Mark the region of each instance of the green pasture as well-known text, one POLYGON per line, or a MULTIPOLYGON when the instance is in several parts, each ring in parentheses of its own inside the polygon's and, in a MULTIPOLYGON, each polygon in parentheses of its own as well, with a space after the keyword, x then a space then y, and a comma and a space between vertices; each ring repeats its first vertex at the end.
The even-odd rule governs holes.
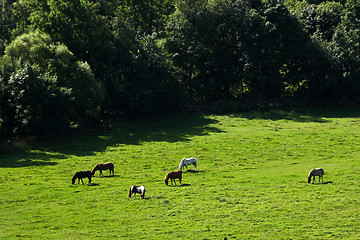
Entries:
POLYGON ((119 123, 107 134, 82 136, 53 143, 26 147, 26 150, 0 156, 0 239, 307 239, 360 239, 360 111, 338 112, 284 112, 274 112, 216 116, 190 116, 169 118, 148 122, 119 123), (86 178, 83 185, 71 185, 71 178, 76 171, 89 170, 98 163, 112 161, 115 165, 115 176, 109 177, 109 171, 104 172, 105 177, 100 178, 98 171, 89 186, 86 178), (177 170, 181 158, 194 156, 198 159, 198 172, 193 171, 193 166, 183 173, 183 183, 177 186, 166 186, 162 180, 168 171, 177 170), (322 166, 326 173, 323 183, 307 184, 307 175, 310 169, 322 166), (130 185, 145 185, 147 199, 127 199, 130 185))

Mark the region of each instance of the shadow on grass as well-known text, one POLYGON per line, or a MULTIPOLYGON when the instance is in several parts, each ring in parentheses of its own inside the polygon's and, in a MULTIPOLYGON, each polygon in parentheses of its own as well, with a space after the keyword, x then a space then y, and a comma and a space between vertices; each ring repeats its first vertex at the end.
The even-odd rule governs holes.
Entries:
POLYGON ((310 184, 306 182, 306 184, 311 185, 324 185, 333 183, 333 181, 328 181, 324 182, 318 182, 312 183, 310 184))
POLYGON ((96 183, 90 183, 92 184, 87 184, 87 186, 100 186, 100 184, 96 183))
POLYGON ((135 198, 134 197, 130 198, 127 199, 130 200, 135 200, 133 201, 140 200, 151 200, 151 197, 144 197, 143 199, 139 196, 135 198))
POLYGON ((39 166, 44 165, 57 165, 57 160, 66 159, 68 155, 83 156, 93 156, 97 152, 102 152, 112 146, 117 146, 121 144, 130 145, 139 145, 145 142, 167 142, 171 143, 185 141, 189 141, 194 136, 199 136, 206 135, 213 132, 222 132, 222 130, 209 125, 217 123, 218 121, 201 116, 186 116, 182 117, 174 117, 155 120, 148 122, 143 121, 137 122, 123 122, 115 124, 108 133, 102 135, 90 134, 75 137, 71 139, 63 139, 55 143, 38 143, 28 148, 37 149, 37 152, 22 150, 15 153, 10 153, 0 157, 0 167, 25 167, 35 165, 39 166))
POLYGON ((182 185, 178 185, 178 187, 188 187, 192 185, 190 184, 180 184, 182 185))
POLYGON ((356 108, 357 109, 351 108, 350 109, 342 108, 340 109, 335 107, 331 109, 311 109, 285 110, 277 110, 259 111, 255 111, 243 113, 229 114, 234 117, 239 117, 246 118, 251 120, 256 119, 267 119, 276 121, 277 120, 288 120, 296 122, 309 122, 328 123, 332 121, 326 118, 341 118, 356 117, 360 117, 360 109, 356 108))
POLYGON ((99 176, 94 176, 92 177, 103 178, 116 178, 121 176, 118 175, 106 175, 102 176, 101 177, 99 176))
POLYGON ((0 155, 0 167, 5 168, 15 168, 19 167, 38 166, 42 166, 55 165, 57 164, 56 160, 59 159, 64 159, 68 158, 64 155, 62 154, 50 154, 42 152, 34 152, 20 151, 16 153, 3 156, 0 155))
POLYGON ((327 182, 314 183, 317 185, 324 185, 333 183, 333 181, 325 181, 327 182))
POLYGON ((179 184, 175 185, 169 185, 166 187, 187 187, 192 185, 190 184, 179 184))
POLYGON ((218 122, 215 120, 200 116, 184 116, 186 117, 181 117, 159 120, 153 120, 150 122, 125 122, 119 123, 115 126, 107 133, 103 135, 92 135, 77 137, 71 140, 49 146, 43 147, 42 149, 56 152, 67 155, 85 156, 94 155, 95 152, 101 152, 106 150, 110 146, 116 146, 120 144, 131 145, 139 145, 145 142, 168 142, 170 143, 186 141, 190 141, 191 137, 206 135, 212 132, 223 132, 220 129, 209 126, 218 122))
POLYGON ((186 174, 187 173, 198 174, 203 172, 205 171, 200 170, 194 171, 196 170, 186 170, 188 171, 182 173, 186 174))

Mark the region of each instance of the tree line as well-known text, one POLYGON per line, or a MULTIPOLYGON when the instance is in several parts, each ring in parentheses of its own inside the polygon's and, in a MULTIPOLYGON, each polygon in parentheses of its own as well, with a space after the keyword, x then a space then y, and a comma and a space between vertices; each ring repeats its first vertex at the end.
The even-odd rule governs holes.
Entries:
POLYGON ((264 0, 71 0, 0 0, 0 138, 10 138, 16 136, 41 136, 64 135, 72 129, 101 123, 115 116, 127 118, 145 118, 157 115, 179 113, 192 104, 203 105, 224 101, 251 104, 263 102, 325 102, 338 103, 359 102, 360 78, 360 3, 356 0, 325 1, 321 0, 286 0, 282 1, 264 0))

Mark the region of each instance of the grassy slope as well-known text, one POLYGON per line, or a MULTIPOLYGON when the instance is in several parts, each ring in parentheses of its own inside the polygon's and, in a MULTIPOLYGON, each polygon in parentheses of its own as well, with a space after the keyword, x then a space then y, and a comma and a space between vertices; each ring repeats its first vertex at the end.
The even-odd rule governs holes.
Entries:
POLYGON ((267 114, 252 114, 232 116, 192 116, 146 123, 123 124, 107 135, 82 137, 47 146, 40 146, 36 149, 0 157, 0 238, 89 239, 93 238, 114 239, 208 239, 236 238, 277 239, 360 239, 359 198, 360 163, 359 154, 360 119, 355 116, 320 114, 304 114, 275 112, 267 114), (109 161, 115 163, 115 176, 99 178, 97 173, 92 185, 71 185, 71 177, 76 171, 91 169, 96 163, 109 161), (176 170, 182 157, 198 157, 199 172, 190 171, 183 174, 183 184, 177 187, 165 186, 163 179, 168 171, 176 170), (326 174, 324 178, 325 184, 306 184, 307 173, 314 167, 324 167, 326 174), (130 185, 141 184, 146 187, 146 200, 128 200, 127 195, 130 185))

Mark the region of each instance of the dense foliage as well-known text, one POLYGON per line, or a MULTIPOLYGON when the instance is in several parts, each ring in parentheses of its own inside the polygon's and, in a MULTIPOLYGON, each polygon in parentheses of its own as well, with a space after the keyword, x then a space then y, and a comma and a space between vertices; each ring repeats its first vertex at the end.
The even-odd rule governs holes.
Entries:
POLYGON ((103 122, 114 116, 145 118, 156 115, 178 112, 193 104, 206 104, 223 101, 253 104, 291 102, 326 102, 339 103, 359 101, 358 93, 360 89, 360 3, 356 0, 327 1, 299 0, 274 1, 264 0, 159 0, 153 1, 117 0, 113 1, 103 0, 0 0, 0 137, 62 135, 72 128, 103 122))

